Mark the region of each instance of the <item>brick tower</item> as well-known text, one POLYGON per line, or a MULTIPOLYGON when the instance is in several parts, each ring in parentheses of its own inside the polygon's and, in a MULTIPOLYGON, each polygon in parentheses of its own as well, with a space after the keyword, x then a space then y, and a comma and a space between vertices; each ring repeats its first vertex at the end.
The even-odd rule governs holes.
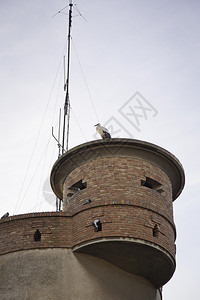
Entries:
POLYGON ((1 272, 0 287, 1 299, 54 299, 76 299, 80 300, 91 299, 105 299, 158 300, 162 299, 161 288, 173 275, 175 268, 175 247, 176 231, 173 219, 173 212, 172 203, 180 194, 184 186, 184 172, 180 163, 174 156, 164 149, 150 143, 129 139, 110 139, 93 141, 75 147, 59 158, 53 166, 51 174, 51 184, 56 196, 63 200, 63 211, 29 214, 14 216, 0 221, 0 266, 1 272))

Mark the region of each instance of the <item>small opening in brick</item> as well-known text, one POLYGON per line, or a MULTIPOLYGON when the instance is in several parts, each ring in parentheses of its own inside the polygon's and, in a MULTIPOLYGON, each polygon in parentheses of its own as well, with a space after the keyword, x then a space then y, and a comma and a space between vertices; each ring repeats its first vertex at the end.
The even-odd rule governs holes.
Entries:
POLYGON ((162 184, 161 184, 155 180, 148 177, 146 177, 146 180, 141 180, 141 185, 154 190, 162 194, 164 193, 164 191, 162 187, 162 184))
POLYGON ((153 235, 154 237, 158 237, 159 233, 158 225, 155 225, 153 229, 153 235))
POLYGON ((35 232, 34 237, 34 241, 37 241, 35 242, 40 241, 41 241, 41 234, 38 228, 35 232))
POLYGON ((86 187, 87 189, 87 182, 82 182, 82 179, 80 180, 72 185, 72 186, 68 188, 68 192, 67 196, 69 197, 73 196, 73 195, 81 190, 85 189, 86 187))

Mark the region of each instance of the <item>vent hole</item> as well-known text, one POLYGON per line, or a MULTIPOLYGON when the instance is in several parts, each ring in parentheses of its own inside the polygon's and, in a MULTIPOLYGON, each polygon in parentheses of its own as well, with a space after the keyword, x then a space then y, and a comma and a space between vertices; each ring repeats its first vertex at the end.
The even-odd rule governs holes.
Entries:
POLYGON ((159 230, 158 225, 155 225, 153 229, 153 235, 154 237, 158 237, 159 233, 159 230))
POLYGON ((35 242, 40 241, 41 241, 41 234, 38 228, 35 232, 34 237, 34 241, 37 241, 35 242))
POLYGON ((73 186, 69 187, 67 196, 69 197, 73 196, 73 195, 81 190, 85 189, 86 187, 87 189, 87 182, 82 182, 82 179, 80 180, 72 185, 73 186))
POLYGON ((161 184, 155 180, 148 177, 146 177, 146 180, 141 180, 141 185, 154 190, 162 194, 163 192, 164 194, 164 191, 162 187, 162 184, 161 184))

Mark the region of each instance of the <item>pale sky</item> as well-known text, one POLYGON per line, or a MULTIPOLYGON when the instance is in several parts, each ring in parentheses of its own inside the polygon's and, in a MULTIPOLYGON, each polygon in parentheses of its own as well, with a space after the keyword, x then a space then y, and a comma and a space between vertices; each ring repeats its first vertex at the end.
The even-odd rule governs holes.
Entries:
MULTIPOLYGON (((114 129, 113 137, 129 137, 154 143, 168 150, 178 158, 184 167, 186 176, 186 184, 183 192, 174 203, 174 217, 177 229, 177 269, 172 279, 164 286, 163 300, 179 300, 198 299, 199 295, 198 285, 200 261, 199 255, 200 241, 198 234, 200 223, 200 203, 198 199, 200 179, 199 175, 200 157, 199 129, 200 91, 199 77, 200 73, 200 2, 192 0, 152 0, 102 1, 76 0, 76 4, 84 18, 78 15, 74 7, 72 30, 73 43, 72 47, 70 96, 72 108, 70 130, 70 148, 96 138, 94 126, 98 121, 114 129), (138 120, 128 117, 126 108, 137 99, 133 97, 137 91, 143 98, 139 98, 148 109, 138 120), (82 68, 81 72, 77 58, 76 51, 82 68), (87 88, 88 87, 93 101, 91 101, 87 88), (82 70, 87 83, 83 79, 82 70)), ((9 0, 0 2, 0 66, 1 102, 1 185, 0 216, 8 211, 10 215, 30 212, 55 210, 55 201, 52 195, 49 200, 43 197, 43 185, 48 178, 53 164, 57 158, 58 151, 56 142, 51 136, 51 129, 53 125, 57 136, 59 107, 63 108, 64 101, 62 59, 66 45, 67 27, 67 9, 53 17, 52 16, 68 4, 67 0, 9 0)))

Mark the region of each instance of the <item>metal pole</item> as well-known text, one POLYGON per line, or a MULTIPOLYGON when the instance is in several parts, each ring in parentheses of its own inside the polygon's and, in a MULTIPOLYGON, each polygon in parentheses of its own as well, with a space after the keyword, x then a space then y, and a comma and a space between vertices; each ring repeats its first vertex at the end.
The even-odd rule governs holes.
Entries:
MULTIPOLYGON (((73 6, 72 1, 70 1, 69 6, 69 15, 68 34, 68 44, 67 63, 67 71, 66 88, 66 92, 64 108, 64 114, 63 127, 63 131, 62 150, 62 154, 64 153, 65 145, 65 138, 66 132, 65 134, 66 128, 66 117, 69 113, 70 108, 69 103, 69 78, 70 72, 69 74, 70 64, 70 55, 71 37, 71 33, 72 15, 72 8, 73 6)), ((69 132, 67 132, 66 149, 67 151, 68 149, 68 142, 69 132)), ((69 125, 68 123, 67 130, 69 130, 69 125)), ((69 115, 67 121, 69 124, 69 115)))
POLYGON ((61 118, 61 108, 59 111, 59 122, 58 137, 58 143, 59 141, 58 146, 58 150, 59 148, 58 155, 58 159, 61 155, 61 151, 60 138, 60 132, 61 118))

